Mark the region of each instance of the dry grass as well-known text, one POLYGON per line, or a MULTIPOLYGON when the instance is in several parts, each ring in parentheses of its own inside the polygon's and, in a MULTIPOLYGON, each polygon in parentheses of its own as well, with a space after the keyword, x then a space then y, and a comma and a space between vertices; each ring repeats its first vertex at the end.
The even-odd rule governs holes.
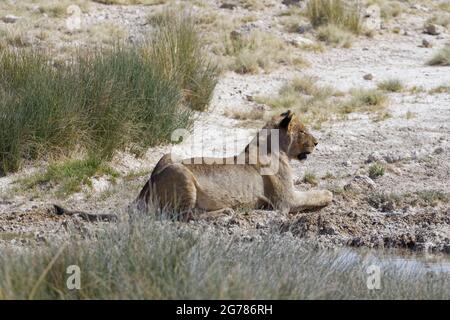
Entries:
POLYGON ((316 78, 305 76, 301 78, 295 78, 280 88, 277 96, 262 96, 254 98, 257 102, 268 105, 277 112, 281 109, 290 109, 300 114, 303 122, 311 124, 314 128, 319 129, 323 123, 329 121, 337 119, 341 119, 350 113, 357 112, 363 112, 372 113, 377 121, 386 119, 388 114, 385 110, 388 100, 387 96, 378 90, 369 90, 355 89, 346 94, 328 86, 318 85, 316 78))
POLYGON ((328 86, 322 86, 317 84, 317 80, 312 77, 307 76, 300 78, 295 78, 280 88, 277 96, 270 96, 256 97, 255 100, 260 103, 266 104, 278 112, 278 109, 291 109, 301 116, 302 121, 312 124, 315 128, 319 128, 322 123, 331 119, 337 112, 339 101, 336 99, 343 94, 328 86))
POLYGON ((248 34, 239 35, 231 40, 230 46, 227 51, 233 58, 228 68, 238 73, 257 73, 261 71, 268 72, 281 65, 295 66, 300 67, 308 65, 304 59, 297 53, 284 41, 273 34, 259 31, 253 31, 248 34))
POLYGON ((382 19, 387 20, 387 21, 400 16, 403 13, 407 11, 407 8, 404 3, 399 1, 375 0, 369 0, 368 2, 367 0, 367 5, 377 5, 380 9, 380 13, 382 19))
POLYGON ((389 79, 378 83, 377 85, 378 89, 390 92, 399 92, 403 90, 404 88, 403 84, 402 83, 399 79, 389 79))
POLYGON ((273 0, 238 0, 238 4, 242 7, 249 10, 264 10, 262 9, 273 7, 275 3, 273 0))
POLYGON ((309 184, 313 186, 317 186, 318 182, 317 177, 314 172, 307 171, 306 173, 305 171, 302 181, 305 183, 309 184))
POLYGON ((168 2, 170 0, 92 0, 92 1, 104 4, 109 4, 128 5, 135 5, 139 4, 146 5, 150 5, 163 4, 168 2))
POLYGON ((350 3, 340 0, 309 0, 307 4, 306 14, 314 27, 324 26, 330 24, 332 24, 355 34, 360 34, 362 30, 362 25, 360 11, 361 9, 357 1, 351 1, 350 3))
POLYGON ((437 51, 434 55, 427 63, 428 65, 433 66, 450 66, 450 46, 445 46, 437 51))
POLYGON ((261 110, 242 111, 236 110, 225 110, 224 115, 233 119, 238 120, 263 120, 265 117, 265 112, 261 110))
POLYGON ((429 24, 430 23, 440 25, 444 27, 448 27, 450 24, 450 14, 440 12, 442 13, 436 14, 435 14, 427 20, 425 24, 429 24))
POLYGON ((319 250, 273 228, 267 236, 251 241, 242 241, 238 238, 209 230, 198 232, 183 225, 167 221, 160 221, 147 217, 136 217, 130 224, 120 223, 116 226, 105 226, 90 240, 72 240, 64 247, 58 241, 26 250, 16 250, 0 249, 0 298, 5 299, 356 299, 449 299, 449 279, 445 273, 435 273, 431 276, 416 265, 399 267, 398 260, 394 261, 380 252, 369 254, 364 251, 340 250, 319 250), (367 266, 382 263, 382 288, 378 290, 367 290, 367 266), (67 268, 71 265, 79 266, 81 274, 81 289, 69 290, 67 286, 67 268))
POLYGON ((419 207, 425 207, 429 206, 434 207, 443 204, 449 203, 450 199, 450 194, 437 190, 430 189, 428 190, 421 190, 413 192, 399 193, 391 193, 377 192, 367 196, 367 202, 373 207, 382 211, 390 211, 408 206, 419 207))
POLYGON ((429 90, 428 93, 431 94, 435 94, 450 93, 450 85, 441 85, 437 87, 429 90))
POLYGON ((450 3, 446 2, 441 2, 437 4, 437 8, 440 10, 450 13, 450 3))
POLYGON ((317 29, 317 39, 326 43, 333 46, 337 47, 350 48, 352 44, 353 38, 352 34, 344 29, 336 25, 332 24, 329 24, 322 26, 317 29))
POLYGON ((345 113, 358 112, 378 112, 383 111, 388 101, 388 97, 378 90, 373 90, 357 89, 351 91, 351 98, 345 101, 341 105, 341 111, 345 113))

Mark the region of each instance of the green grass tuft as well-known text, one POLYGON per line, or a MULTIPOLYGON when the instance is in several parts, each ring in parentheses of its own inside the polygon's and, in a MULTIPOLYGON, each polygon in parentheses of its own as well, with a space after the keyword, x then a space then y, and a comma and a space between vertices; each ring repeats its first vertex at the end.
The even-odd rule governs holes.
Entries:
POLYGON ((378 163, 375 163, 369 167, 369 176, 371 179, 375 179, 384 175, 385 174, 385 170, 384 166, 378 163))
POLYGON ((52 164, 48 167, 44 173, 39 173, 22 181, 26 188, 33 188, 37 186, 48 185, 58 185, 57 195, 64 196, 72 193, 81 191, 82 185, 91 186, 91 178, 97 175, 107 175, 113 179, 113 180, 118 177, 118 173, 108 166, 102 163, 102 161, 93 157, 81 160, 73 160, 65 162, 52 164))
POLYGON ((149 42, 146 49, 149 58, 156 66, 158 71, 166 77, 178 82, 183 94, 184 101, 191 109, 202 111, 206 110, 211 99, 213 91, 217 83, 219 71, 217 66, 205 53, 202 48, 203 43, 193 17, 177 14, 172 11, 166 11, 161 14, 153 16, 152 23, 156 28, 156 32, 149 42))

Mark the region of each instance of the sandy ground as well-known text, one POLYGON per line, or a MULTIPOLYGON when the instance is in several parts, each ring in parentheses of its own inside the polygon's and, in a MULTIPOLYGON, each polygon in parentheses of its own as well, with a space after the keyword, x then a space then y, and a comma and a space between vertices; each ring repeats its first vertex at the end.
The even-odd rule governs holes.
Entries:
MULTIPOLYGON (((389 118, 377 122, 365 114, 353 114, 346 120, 337 120, 323 124, 320 130, 312 130, 319 140, 319 146, 306 162, 292 162, 298 189, 327 188, 334 191, 335 197, 332 205, 319 211, 288 215, 273 211, 230 212, 222 217, 190 222, 193 228, 205 229, 218 228, 224 232, 252 239, 270 232, 287 232, 320 246, 339 246, 392 247, 434 252, 450 252, 450 206, 448 200, 431 205, 417 195, 431 191, 450 194, 450 93, 428 94, 426 90, 442 85, 450 86, 450 67, 431 67, 424 64, 439 47, 450 41, 450 31, 438 36, 423 35, 422 26, 428 15, 421 11, 418 15, 404 15, 386 24, 386 28, 373 38, 359 37, 350 49, 328 48, 322 53, 306 51, 302 55, 311 63, 310 67, 299 70, 282 67, 268 74, 244 75, 228 72, 222 76, 215 91, 210 110, 198 115, 193 132, 203 132, 203 143, 195 145, 194 154, 222 155, 224 140, 236 141, 238 150, 244 147, 251 135, 262 123, 257 121, 239 121, 226 116, 226 110, 253 111, 264 106, 248 101, 248 96, 276 94, 281 85, 296 76, 309 75, 317 77, 320 84, 329 85, 344 91, 354 88, 375 88, 378 81, 393 78, 401 79, 406 88, 423 87, 424 91, 415 93, 410 90, 389 94, 389 118), (367 178, 369 168, 376 161, 383 163, 387 169, 384 175, 376 179, 367 178), (314 172, 319 184, 315 187, 300 181, 305 172, 314 172), (433 42, 434 48, 418 47, 424 38, 433 42), (398 34, 390 33, 389 28, 401 25, 402 31, 398 34), (372 81, 363 80, 363 75, 370 73, 375 77, 372 81), (390 197, 391 193, 401 200, 394 201, 390 197), (415 117, 406 117, 408 112, 415 117)), ((128 154, 118 154, 112 164, 125 176, 133 172, 140 172, 134 178, 122 178, 114 185, 101 177, 96 177, 91 190, 76 194, 67 199, 55 199, 48 193, 32 194, 21 192, 16 180, 46 165, 25 167, 22 172, 0 178, 0 242, 4 245, 24 245, 48 241, 53 236, 64 236, 76 231, 83 237, 108 225, 86 223, 77 218, 56 217, 51 209, 51 203, 63 203, 66 207, 98 213, 118 212, 125 218, 127 205, 134 199, 156 162, 171 146, 151 148, 142 159, 136 159, 128 154)), ((157 9, 135 6, 124 9, 125 25, 134 17, 140 22, 149 11, 157 9)), ((87 18, 104 13, 105 19, 117 19, 121 6, 96 6, 87 18)), ((270 22, 275 16, 269 10, 257 14, 270 22)), ((278 29, 273 31, 282 36, 289 37, 278 29)), ((212 6, 218 6, 219 2, 211 1, 212 6)), ((131 28, 137 35, 139 30, 131 28)), ((265 23, 255 24, 264 27, 265 23)))

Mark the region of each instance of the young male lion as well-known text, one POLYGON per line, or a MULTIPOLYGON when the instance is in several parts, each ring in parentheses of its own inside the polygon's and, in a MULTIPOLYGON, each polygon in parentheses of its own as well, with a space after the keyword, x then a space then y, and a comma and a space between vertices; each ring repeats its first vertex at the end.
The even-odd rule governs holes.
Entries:
POLYGON ((269 207, 291 212, 297 212, 302 210, 319 208, 328 205, 332 200, 332 192, 325 190, 317 190, 304 192, 296 191, 293 184, 292 170, 288 161, 293 160, 303 161, 313 151, 318 142, 290 110, 270 120, 266 125, 246 148, 238 155, 228 158, 196 158, 186 159, 180 162, 174 161, 169 153, 164 155, 156 165, 149 180, 144 186, 137 199, 138 208, 147 212, 150 203, 156 204, 155 208, 174 210, 183 213, 195 210, 212 211, 238 207, 255 208, 269 207))

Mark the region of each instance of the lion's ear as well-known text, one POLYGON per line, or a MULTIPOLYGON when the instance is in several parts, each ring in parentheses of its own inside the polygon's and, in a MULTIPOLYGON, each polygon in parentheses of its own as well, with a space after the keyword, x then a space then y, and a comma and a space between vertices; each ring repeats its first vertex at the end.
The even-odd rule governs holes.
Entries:
POLYGON ((279 127, 287 129, 294 115, 290 110, 288 110, 280 115, 282 118, 279 123, 279 127))

